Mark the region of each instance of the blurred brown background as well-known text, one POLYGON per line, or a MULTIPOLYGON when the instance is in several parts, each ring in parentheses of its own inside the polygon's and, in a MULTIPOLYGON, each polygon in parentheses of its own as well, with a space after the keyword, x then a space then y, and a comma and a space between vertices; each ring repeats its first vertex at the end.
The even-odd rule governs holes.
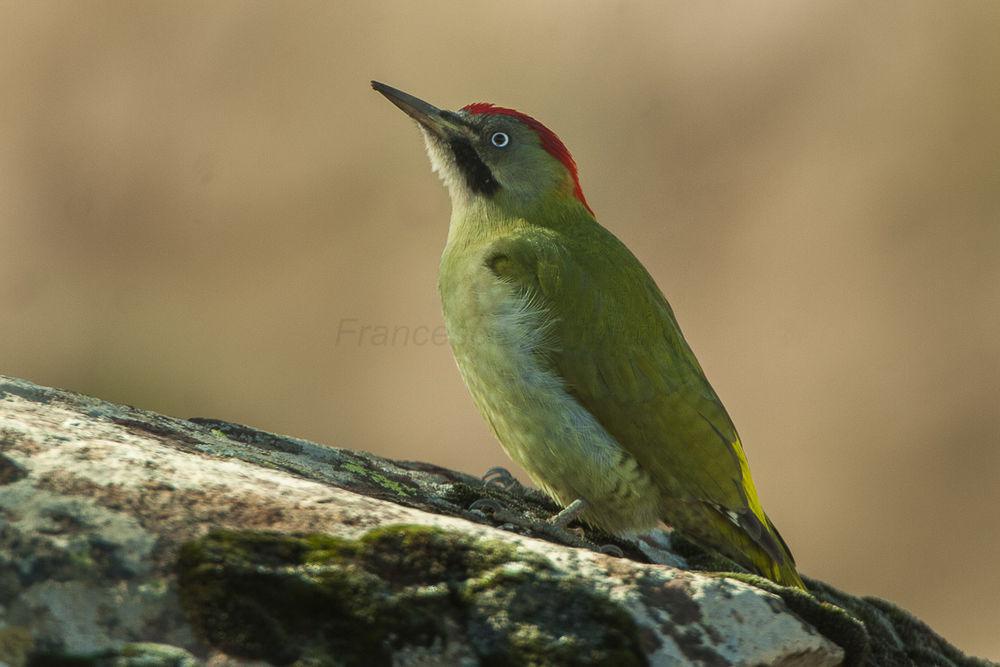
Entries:
POLYGON ((0 14, 0 371, 180 416, 212 416, 393 457, 421 459, 474 472, 507 461, 468 399, 447 347, 420 334, 441 325, 435 278, 449 213, 448 196, 429 170, 418 132, 403 115, 367 87, 373 77, 451 108, 481 99, 530 111, 561 134, 581 165, 583 187, 600 220, 635 250, 667 293, 694 348, 741 430, 765 504, 807 572, 854 593, 884 596, 912 610, 964 650, 1000 660, 1000 156, 1000 2, 505 3, 4 3, 0 14), (362 326, 399 328, 394 344, 362 326))

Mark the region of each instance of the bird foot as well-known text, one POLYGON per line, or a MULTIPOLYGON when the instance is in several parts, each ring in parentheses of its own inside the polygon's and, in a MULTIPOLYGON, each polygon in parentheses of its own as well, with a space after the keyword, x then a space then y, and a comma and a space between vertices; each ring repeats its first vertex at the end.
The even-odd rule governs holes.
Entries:
POLYGON ((475 501, 469 505, 468 510, 473 511, 477 511, 487 515, 491 515, 503 510, 503 505, 497 500, 490 498, 482 498, 475 501))
POLYGON ((512 529, 517 527, 526 528, 530 528, 533 524, 527 517, 520 513, 508 509, 504 504, 493 498, 482 498, 475 501, 469 505, 468 510, 484 517, 490 518, 496 522, 502 522, 502 527, 511 526, 504 529, 512 529))
POLYGON ((506 469, 500 466, 496 466, 488 469, 482 477, 482 481, 488 485, 493 485, 503 489, 509 492, 520 492, 525 487, 506 469))
POLYGON ((624 552, 621 548, 614 544, 604 544, 599 547, 598 551, 603 554, 618 558, 624 558, 625 556, 624 552))
POLYGON ((563 529, 564 529, 586 509, 587 504, 585 500, 578 498, 571 503, 557 514, 548 521, 554 526, 563 529))
POLYGON ((499 524, 502 529, 529 534, 534 534, 568 546, 596 549, 595 545, 584 538, 582 529, 569 529, 565 526, 582 510, 578 507, 573 505, 549 520, 537 520, 520 512, 513 511, 494 498, 481 498, 470 504, 467 509, 499 524))
POLYGON ((519 512, 512 511, 499 501, 493 498, 481 498, 470 504, 468 509, 499 524, 499 528, 510 531, 532 533, 569 546, 588 548, 610 556, 624 557, 622 550, 614 544, 597 545, 586 539, 582 528, 569 528, 568 525, 580 515, 586 507, 586 502, 582 499, 577 499, 564 509, 546 521, 537 521, 519 512))

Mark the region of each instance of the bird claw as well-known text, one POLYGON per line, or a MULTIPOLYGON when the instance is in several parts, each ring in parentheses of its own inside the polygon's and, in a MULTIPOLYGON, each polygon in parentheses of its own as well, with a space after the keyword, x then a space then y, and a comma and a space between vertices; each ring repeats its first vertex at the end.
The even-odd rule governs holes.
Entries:
POLYGON ((507 508, 503 503, 493 498, 484 497, 475 501, 468 506, 469 511, 481 517, 498 526, 500 530, 514 531, 518 528, 531 529, 531 522, 524 516, 517 512, 507 508))
POLYGON ((624 558, 625 555, 622 549, 616 545, 612 544, 605 544, 598 547, 598 552, 607 555, 618 558, 624 558))
POLYGON ((573 502, 558 514, 546 521, 536 522, 512 513, 498 500, 486 497, 478 499, 469 505, 468 510, 490 518, 494 521, 504 521, 498 529, 518 532, 519 529, 543 535, 567 545, 594 549, 603 554, 616 557, 624 557, 624 553, 618 546, 611 544, 597 546, 587 540, 583 528, 568 528, 567 524, 574 520, 585 508, 586 504, 582 499, 573 502))
POLYGON ((484 514, 495 514, 503 509, 503 505, 495 499, 489 498, 481 498, 470 504, 468 508, 471 511, 478 511, 484 514))
POLYGON ((481 479, 486 484, 500 487, 508 491, 513 491, 521 486, 520 482, 506 469, 500 466, 496 466, 488 469, 484 474, 481 479))

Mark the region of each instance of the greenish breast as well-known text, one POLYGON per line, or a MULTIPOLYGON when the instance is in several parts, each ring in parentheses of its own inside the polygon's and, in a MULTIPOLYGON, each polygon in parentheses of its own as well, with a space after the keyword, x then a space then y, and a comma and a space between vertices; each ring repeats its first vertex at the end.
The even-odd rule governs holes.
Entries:
POLYGON ((648 477, 593 416, 567 392, 562 378, 546 363, 545 357, 556 345, 544 303, 497 277, 487 266, 487 249, 449 246, 442 260, 439 284, 446 326, 456 362, 475 402, 509 456, 526 469, 536 483, 563 505, 582 497, 593 509, 586 518, 618 533, 654 526, 659 518, 659 496, 648 477))

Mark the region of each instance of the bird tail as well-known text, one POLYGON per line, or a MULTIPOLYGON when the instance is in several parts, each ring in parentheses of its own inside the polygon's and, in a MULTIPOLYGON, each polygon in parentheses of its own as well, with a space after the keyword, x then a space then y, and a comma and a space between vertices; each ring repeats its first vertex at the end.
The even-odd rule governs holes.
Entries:
POLYGON ((797 587, 803 590, 807 590, 803 581, 797 571, 794 559, 788 546, 777 529, 765 514, 766 523, 770 533, 776 538, 779 545, 780 545, 783 557, 783 562, 779 564, 775 563, 772 567, 772 575, 767 577, 781 585, 797 587))
POLYGON ((807 590, 806 586, 797 571, 795 564, 789 559, 782 562, 776 561, 769 556, 763 558, 753 558, 755 567, 753 569, 759 574, 782 586, 795 587, 803 590, 807 590))
POLYGON ((705 510, 694 524, 676 526, 700 543, 715 550, 742 566, 780 585, 808 590, 797 571, 791 551, 769 518, 764 513, 762 522, 749 508, 740 512, 727 511, 711 504, 706 503, 702 505, 705 510))

